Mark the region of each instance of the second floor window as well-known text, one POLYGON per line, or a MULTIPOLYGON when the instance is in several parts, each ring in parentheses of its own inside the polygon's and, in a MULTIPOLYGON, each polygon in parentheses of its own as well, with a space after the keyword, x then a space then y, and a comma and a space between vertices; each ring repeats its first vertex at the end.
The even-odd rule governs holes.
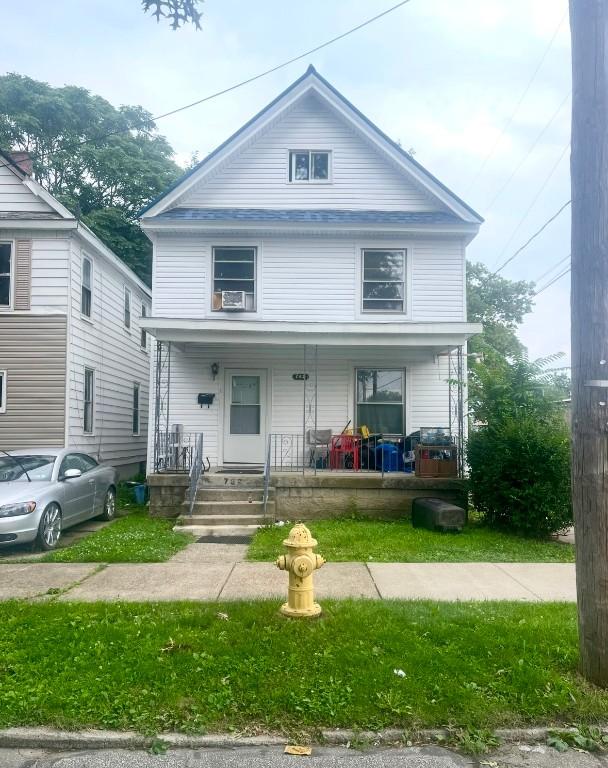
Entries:
MULTIPOLYGON (((147 333, 146 329, 142 327, 140 330, 140 345, 143 350, 147 350, 147 333)), ((141 318, 143 319, 147 317, 147 309, 145 304, 142 304, 141 309, 141 318)))
POLYGON ((289 182, 296 182, 323 181, 329 181, 330 173, 330 153, 326 151, 302 150, 292 150, 289 154, 289 182))
POLYGON ((131 291, 125 287, 124 292, 124 326, 127 330, 131 328, 131 291))
POLYGON ((12 272, 12 243, 0 242, 0 308, 7 308, 11 306, 11 296, 12 290, 11 286, 12 272))
POLYGON ((364 312, 389 313, 405 313, 406 254, 404 250, 364 249, 362 255, 362 308, 364 312))
POLYGON ((86 317, 90 318, 92 313, 92 263, 87 257, 83 257, 82 262, 81 308, 81 313, 86 317))
POLYGON ((90 435, 93 431, 94 403, 94 370, 89 368, 85 368, 84 373, 83 413, 83 432, 90 435))
POLYGON ((214 311, 239 308, 245 311, 256 311, 256 248, 230 247, 215 247, 213 251, 213 292, 212 307, 214 311), (242 298, 242 306, 239 306, 242 298))

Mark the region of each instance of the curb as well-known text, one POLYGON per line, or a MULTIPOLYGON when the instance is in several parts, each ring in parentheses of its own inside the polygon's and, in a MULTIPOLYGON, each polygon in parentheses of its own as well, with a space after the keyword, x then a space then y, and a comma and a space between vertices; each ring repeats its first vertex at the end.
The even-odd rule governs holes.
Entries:
MULTIPOLYGON (((84 731, 64 731, 45 728, 16 727, 0 730, 0 748, 26 749, 31 748, 60 750, 147 749, 160 740, 167 748, 200 749, 208 748, 231 749, 242 747, 283 746, 291 742, 287 737, 269 734, 242 736, 231 734, 192 735, 177 733, 168 733, 155 736, 147 736, 131 731, 88 730, 84 731)), ((316 743, 329 746, 349 746, 351 742, 367 742, 371 745, 428 745, 448 742, 453 732, 446 729, 424 729, 413 731, 401 729, 386 729, 378 732, 336 729, 332 730, 321 730, 316 743)), ((533 743, 546 742, 548 735, 556 730, 573 732, 574 728, 556 726, 552 727, 498 729, 493 732, 503 744, 520 742, 533 743)), ((608 726, 600 727, 603 733, 608 735, 608 726)))

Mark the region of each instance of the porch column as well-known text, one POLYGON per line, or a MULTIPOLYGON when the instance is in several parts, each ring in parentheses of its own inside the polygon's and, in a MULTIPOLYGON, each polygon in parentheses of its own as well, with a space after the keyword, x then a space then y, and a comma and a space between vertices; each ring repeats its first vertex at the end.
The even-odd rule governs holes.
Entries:
POLYGON ((155 376, 154 438, 154 472, 163 471, 168 453, 170 425, 170 380, 171 358, 171 343, 157 340, 156 345, 155 376))
POLYGON ((464 437, 465 433, 464 424, 464 361, 463 346, 459 345, 454 349, 450 349, 448 353, 448 364, 449 370, 448 375, 449 397, 449 425, 450 435, 456 439, 457 447, 458 475, 463 478, 464 472, 464 437))
MULTIPOLYGON (((318 350, 317 345, 305 345, 303 347, 303 372, 304 376, 303 387, 303 422, 302 445, 302 471, 305 472, 309 462, 309 453, 307 443, 307 434, 309 430, 317 431, 318 391, 318 350)), ((316 462, 313 469, 316 475, 316 462)))

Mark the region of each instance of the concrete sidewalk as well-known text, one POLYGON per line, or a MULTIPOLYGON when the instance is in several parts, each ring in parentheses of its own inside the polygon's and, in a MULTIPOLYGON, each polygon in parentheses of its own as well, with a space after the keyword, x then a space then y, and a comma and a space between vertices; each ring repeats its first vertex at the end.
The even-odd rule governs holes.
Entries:
MULTIPOLYGON (((242 561, 246 547, 193 544, 168 563, 154 564, 114 564, 103 567, 95 564, 62 564, 36 563, 0 565, 0 598, 55 599, 62 601, 165 601, 188 600, 198 601, 272 599, 285 598, 288 576, 273 564, 242 561)), ((563 601, 572 602, 576 600, 574 564, 529 563, 329 563, 315 574, 316 595, 320 599, 362 598, 373 599, 428 599, 449 601, 468 600, 563 601)))

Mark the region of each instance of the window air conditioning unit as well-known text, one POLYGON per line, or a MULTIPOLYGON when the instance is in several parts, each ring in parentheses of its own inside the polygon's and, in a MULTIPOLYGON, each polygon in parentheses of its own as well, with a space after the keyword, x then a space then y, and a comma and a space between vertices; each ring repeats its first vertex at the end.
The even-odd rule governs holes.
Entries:
POLYGON ((228 290, 221 293, 222 299, 222 309, 227 310, 245 310, 245 291, 228 290))

